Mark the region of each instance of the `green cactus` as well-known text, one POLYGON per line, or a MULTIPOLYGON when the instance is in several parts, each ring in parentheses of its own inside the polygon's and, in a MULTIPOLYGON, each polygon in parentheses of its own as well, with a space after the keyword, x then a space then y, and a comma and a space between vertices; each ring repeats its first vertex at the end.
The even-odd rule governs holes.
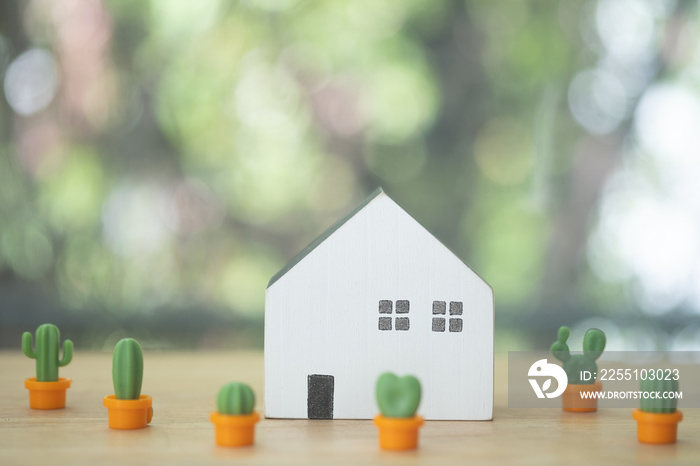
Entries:
POLYGON ((558 332, 558 340, 551 345, 551 351, 554 357, 562 362, 562 366, 568 377, 568 383, 573 384, 594 384, 597 372, 597 366, 595 362, 601 355, 605 347, 606 341, 605 335, 601 330, 595 329, 589 329, 586 333, 583 340, 583 355, 571 355, 567 344, 566 343, 570 335, 570 329, 563 325, 558 332), (589 380, 581 380, 581 371, 587 371, 594 375, 589 380))
POLYGON ((39 326, 36 331, 36 351, 33 350, 32 334, 29 332, 24 332, 22 336, 22 349, 24 354, 28 357, 36 360, 36 379, 40 382, 53 382, 58 381, 58 368, 68 365, 71 362, 73 353, 73 344, 71 340, 65 340, 63 344, 63 357, 59 360, 59 351, 60 333, 58 328, 54 325, 46 323, 39 326))
POLYGON ((676 411, 678 402, 677 398, 657 398, 656 394, 667 392, 679 392, 679 384, 678 380, 654 380, 646 379, 641 381, 640 386, 640 391, 650 393, 651 396, 647 398, 642 397, 640 401, 640 410, 651 413, 672 413, 676 411))
POLYGON ((217 398, 217 406, 219 413, 227 415, 248 415, 252 413, 255 403, 255 396, 251 387, 243 383, 233 382, 223 386, 218 393, 217 398))
POLYGON ((137 341, 131 338, 124 338, 117 343, 114 349, 112 370, 113 382, 116 398, 122 400, 136 400, 140 397, 143 375, 143 358, 141 348, 137 341))
POLYGON ((391 418, 412 418, 415 414, 419 405, 421 397, 421 386, 419 380, 415 377, 410 375, 400 378, 394 374, 389 372, 385 372, 378 377, 376 388, 376 397, 379 408, 383 416, 391 418))

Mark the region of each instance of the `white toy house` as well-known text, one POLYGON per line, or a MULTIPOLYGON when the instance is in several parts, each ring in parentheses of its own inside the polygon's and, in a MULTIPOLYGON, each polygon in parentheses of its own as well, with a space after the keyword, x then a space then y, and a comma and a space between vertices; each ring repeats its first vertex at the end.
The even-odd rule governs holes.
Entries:
POLYGON ((378 413, 375 397, 375 383, 381 372, 390 371, 399 375, 414 374, 422 383, 423 395, 418 412, 429 420, 491 420, 493 407, 494 297, 491 287, 384 193, 380 188, 349 215, 338 222, 303 250, 270 280, 266 293, 265 314, 265 413, 268 418, 370 419, 378 413))

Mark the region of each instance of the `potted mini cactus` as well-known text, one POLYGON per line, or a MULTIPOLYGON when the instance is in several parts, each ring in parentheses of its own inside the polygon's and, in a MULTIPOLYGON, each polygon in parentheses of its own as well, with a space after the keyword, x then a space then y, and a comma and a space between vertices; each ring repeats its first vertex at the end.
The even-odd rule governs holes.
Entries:
POLYGON ((36 331, 36 351, 32 347, 32 334, 26 331, 22 336, 22 351, 28 357, 36 360, 36 377, 25 379, 25 388, 29 389, 30 409, 58 409, 65 408, 66 398, 66 389, 70 387, 71 379, 58 377, 58 368, 65 366, 71 362, 73 353, 73 343, 69 340, 64 340, 62 358, 59 360, 59 351, 60 333, 58 328, 54 325, 46 323, 39 326, 36 331))
POLYGON ((551 351, 554 357, 562 362, 562 366, 567 375, 568 385, 562 396, 562 406, 564 411, 573 412, 593 412, 597 410, 597 397, 583 397, 582 392, 598 392, 602 390, 602 384, 596 380, 597 370, 596 360, 600 357, 605 348, 606 340, 605 334, 601 330, 595 329, 589 329, 584 336, 583 343, 583 355, 571 355, 567 343, 570 333, 570 328, 563 326, 559 329, 557 341, 551 345, 551 351))
POLYGON ((248 446, 254 444, 255 425, 259 420, 259 414, 253 411, 255 403, 255 394, 248 384, 233 382, 223 386, 217 394, 217 406, 218 410, 211 413, 210 420, 215 426, 215 437, 217 445, 232 447, 248 446))
POLYGON ((418 447, 418 431, 424 422, 424 418, 415 414, 419 405, 421 397, 421 385, 417 378, 410 375, 400 378, 389 372, 385 372, 378 378, 376 388, 376 397, 381 414, 374 417, 374 422, 379 430, 379 440, 380 448, 387 450, 410 450, 418 447))
POLYGON ((147 395, 141 395, 141 390, 143 375, 143 358, 140 346, 136 340, 130 338, 126 338, 119 341, 114 348, 112 372, 115 395, 104 396, 103 405, 108 409, 109 428, 126 430, 143 428, 151 422, 153 413, 152 406, 152 398, 147 395))
POLYGON ((647 379, 640 382, 640 390, 642 397, 640 401, 640 408, 633 411, 633 417, 637 422, 637 434, 639 442, 654 444, 671 444, 676 442, 678 424, 683 418, 682 413, 676 409, 678 401, 675 397, 664 398, 664 393, 675 393, 679 391, 679 384, 677 380, 651 380, 647 379))

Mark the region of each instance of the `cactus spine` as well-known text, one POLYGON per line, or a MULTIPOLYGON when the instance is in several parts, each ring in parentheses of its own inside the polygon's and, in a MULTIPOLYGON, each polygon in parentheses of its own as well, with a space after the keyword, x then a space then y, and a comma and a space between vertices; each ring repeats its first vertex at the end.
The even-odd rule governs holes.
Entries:
POLYGON ((583 340, 584 355, 571 355, 567 342, 570 335, 570 331, 569 327, 563 326, 558 331, 557 341, 551 345, 551 351, 554 357, 562 362, 562 366, 566 373, 570 384, 593 384, 596 378, 597 368, 596 360, 601 356, 606 344, 606 339, 605 335, 601 330, 595 329, 589 329, 586 333, 583 340), (581 380, 581 371, 587 371, 594 375, 590 380, 581 380))
POLYGON ((642 397, 640 401, 640 410, 651 413, 672 413, 676 411, 678 400, 675 398, 656 398, 657 395, 663 396, 662 393, 673 393, 679 391, 679 382, 676 380, 653 380, 648 379, 640 381, 640 391, 645 392, 651 395, 647 398, 642 397))
POLYGON ((63 344, 63 356, 59 361, 59 350, 60 334, 59 330, 55 325, 49 324, 41 324, 36 331, 36 352, 32 347, 32 334, 29 332, 24 332, 22 336, 22 349, 24 354, 28 357, 36 360, 36 379, 40 382, 54 382, 58 380, 58 368, 65 366, 71 362, 73 353, 73 344, 71 340, 65 340, 63 344))
POLYGON ((140 397, 143 375, 143 359, 141 347, 136 340, 130 338, 126 338, 119 341, 114 348, 113 357, 113 364, 112 368, 113 382, 116 398, 122 400, 136 400, 140 397))
POLYGON ((247 415, 252 413, 255 402, 255 396, 253 391, 247 384, 234 382, 222 386, 217 396, 217 406, 218 410, 221 414, 232 415, 247 415))

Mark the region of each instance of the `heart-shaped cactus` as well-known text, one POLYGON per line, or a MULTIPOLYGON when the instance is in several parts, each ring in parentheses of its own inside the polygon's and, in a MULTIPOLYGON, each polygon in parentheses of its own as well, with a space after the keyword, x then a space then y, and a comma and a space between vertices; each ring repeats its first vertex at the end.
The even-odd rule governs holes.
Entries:
POLYGON ((253 391, 247 384, 235 382, 222 386, 217 397, 217 406, 220 413, 227 415, 248 415, 252 413, 255 403, 255 396, 253 391))
POLYGON ((409 375, 400 378, 389 372, 385 372, 378 378, 376 388, 376 396, 380 411, 385 417, 394 418, 412 418, 415 414, 419 405, 421 397, 421 387, 420 383, 416 377, 409 375))

